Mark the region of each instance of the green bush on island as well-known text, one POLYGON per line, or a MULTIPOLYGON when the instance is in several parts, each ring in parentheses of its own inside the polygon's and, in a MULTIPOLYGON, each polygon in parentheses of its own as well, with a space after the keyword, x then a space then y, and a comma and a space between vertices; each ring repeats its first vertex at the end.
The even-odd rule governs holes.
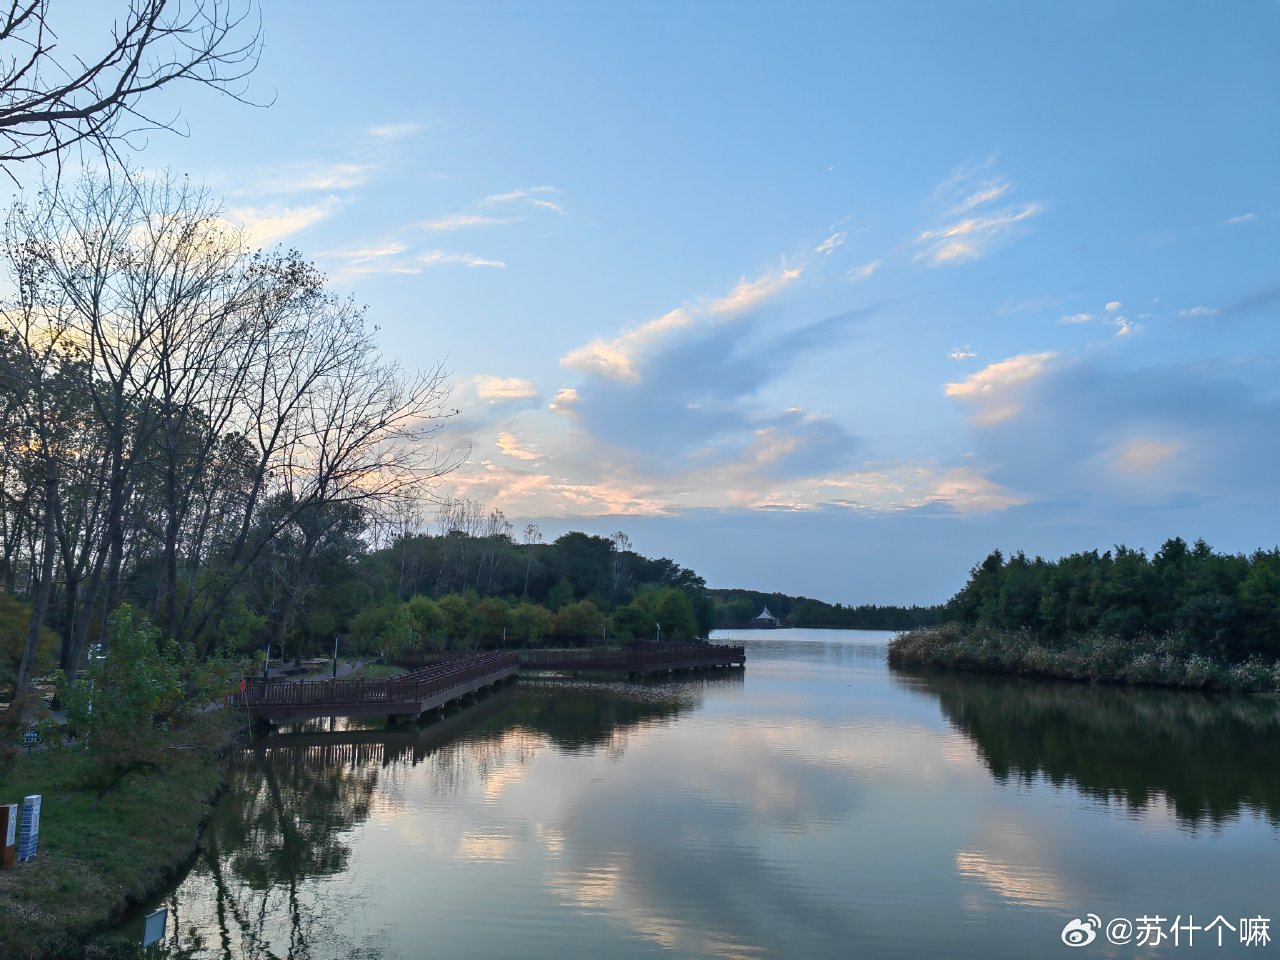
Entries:
POLYGON ((630 601, 609 611, 603 602, 587 598, 559 605, 558 609, 527 601, 518 602, 499 597, 481 597, 474 591, 447 594, 436 599, 419 594, 402 603, 389 599, 361 610, 352 619, 346 649, 349 653, 394 657, 417 650, 496 648, 500 646, 535 646, 548 642, 582 645, 655 639, 660 633, 663 640, 691 642, 705 635, 694 601, 681 588, 646 585, 635 591, 630 601))
POLYGON ((1202 540, 1189 547, 1182 539, 1171 539, 1153 557, 1121 546, 1112 551, 1075 554, 1057 561, 1030 560, 1020 552, 1007 560, 996 550, 971 571, 968 582, 945 607, 949 623, 896 637, 889 647, 890 665, 1017 673, 1070 679, 1255 692, 1280 690, 1280 550, 1258 551, 1248 557, 1217 554, 1202 540))

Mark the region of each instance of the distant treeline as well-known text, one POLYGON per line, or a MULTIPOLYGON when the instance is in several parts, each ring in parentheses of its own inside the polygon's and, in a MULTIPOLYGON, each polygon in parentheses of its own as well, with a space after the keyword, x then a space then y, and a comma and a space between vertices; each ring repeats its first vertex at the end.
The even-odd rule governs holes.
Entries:
POLYGON ((796 627, 866 629, 907 629, 935 625, 943 621, 944 609, 941 605, 922 607, 881 606, 866 604, 855 606, 828 603, 810 598, 738 589, 713 589, 706 592, 714 604, 714 626, 721 629, 748 626, 765 607, 785 625, 796 627))
POLYGON ((1126 640, 1177 632, 1185 635, 1201 652, 1236 662, 1256 653, 1271 658, 1280 657, 1280 550, 1257 551, 1250 556, 1215 553, 1202 539, 1190 546, 1180 538, 1168 539, 1153 557, 1120 545, 1114 551, 1077 553, 1054 561, 1027 558, 1021 551, 1006 559, 998 549, 972 570, 965 586, 946 604, 947 619, 963 624, 1015 630, 1024 629, 1051 643, 1093 633, 1102 633, 1126 640))

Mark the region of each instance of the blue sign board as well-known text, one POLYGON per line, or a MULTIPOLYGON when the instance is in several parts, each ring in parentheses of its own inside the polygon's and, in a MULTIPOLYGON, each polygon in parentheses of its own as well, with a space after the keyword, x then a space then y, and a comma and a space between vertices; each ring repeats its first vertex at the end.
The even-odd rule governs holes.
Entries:
POLYGON ((145 948, 150 946, 163 938, 167 922, 167 908, 163 907, 144 917, 144 931, 141 945, 145 948))
POLYGON ((41 795, 31 795, 24 798, 22 806, 22 815, 18 838, 18 854, 19 860, 24 862, 32 859, 36 856, 39 827, 41 799, 41 795))

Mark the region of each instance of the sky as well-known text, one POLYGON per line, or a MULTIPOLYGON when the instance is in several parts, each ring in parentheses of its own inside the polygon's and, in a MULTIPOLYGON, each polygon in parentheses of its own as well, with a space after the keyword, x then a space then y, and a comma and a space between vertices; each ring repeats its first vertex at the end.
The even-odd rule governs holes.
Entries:
POLYGON ((518 529, 534 520, 548 539, 571 529, 630 535, 636 550, 691 566, 712 586, 775 590, 845 603, 941 603, 992 548, 1050 557, 1123 543, 1152 550, 1174 535, 1236 553, 1280 545, 1280 56, 1280 2, 1005 2, 393 3, 263 2, 263 51, 242 103, 193 86, 167 88, 152 106, 189 133, 135 139, 134 163, 203 181, 256 246, 295 246, 368 310, 386 353, 409 370, 444 362, 459 413, 439 438, 467 459, 436 491, 501 509, 518 529))

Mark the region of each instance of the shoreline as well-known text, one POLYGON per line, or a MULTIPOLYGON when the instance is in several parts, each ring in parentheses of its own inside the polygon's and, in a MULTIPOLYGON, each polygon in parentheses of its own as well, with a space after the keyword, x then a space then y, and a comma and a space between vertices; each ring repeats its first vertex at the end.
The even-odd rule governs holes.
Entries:
POLYGON ((903 632, 888 644, 888 664, 895 669, 932 669, 1106 684, 1251 694, 1280 694, 1280 663, 1256 658, 1232 664, 1192 649, 1175 637, 1144 637, 1128 642, 1106 635, 1089 634, 1060 645, 1046 645, 1028 633, 952 624, 903 632))
POLYGON ((10 803, 34 792, 42 795, 39 848, 35 860, 0 873, 0 955, 9 960, 47 960, 84 956, 97 943, 96 955, 127 955, 131 947, 108 933, 132 908, 158 893, 197 856, 203 829, 227 783, 221 761, 248 727, 244 717, 229 709, 208 711, 174 733, 163 767, 131 772, 105 794, 85 780, 86 757, 72 746, 19 757, 0 776, 0 787, 10 803))

